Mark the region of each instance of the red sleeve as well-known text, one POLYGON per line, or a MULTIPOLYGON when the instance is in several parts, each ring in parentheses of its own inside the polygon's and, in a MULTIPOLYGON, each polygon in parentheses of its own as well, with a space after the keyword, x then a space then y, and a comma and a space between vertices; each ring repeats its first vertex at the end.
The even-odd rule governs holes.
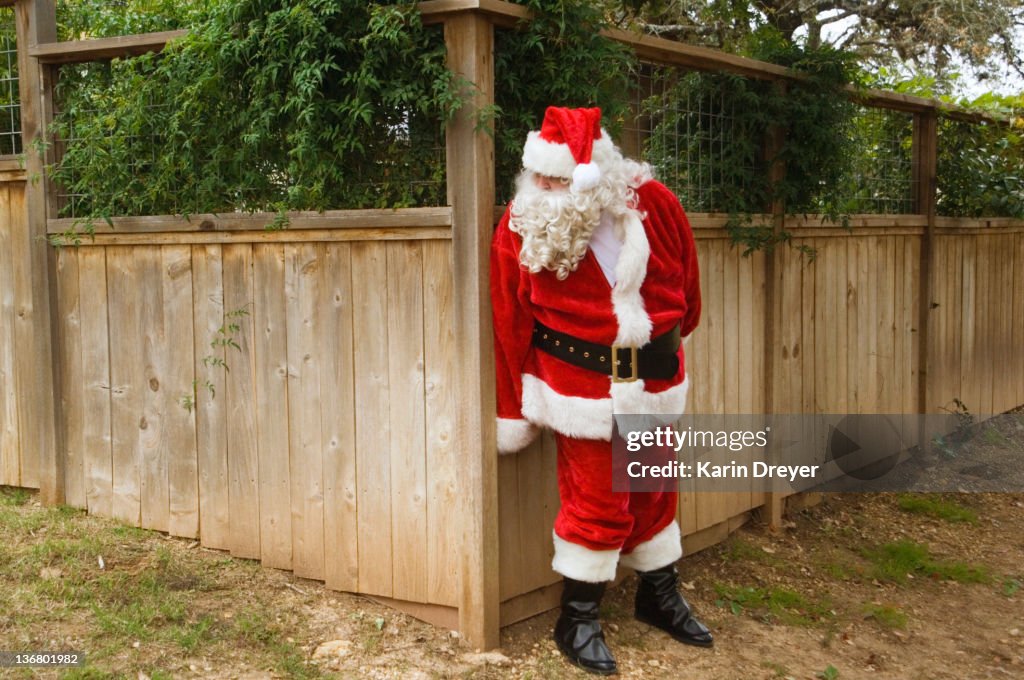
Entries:
POLYGON ((692 229, 684 210, 677 199, 671 202, 678 214, 675 218, 681 233, 684 290, 687 304, 687 310, 681 325, 681 336, 685 338, 690 335, 699 323, 701 312, 701 301, 700 276, 695 243, 692 229))
POLYGON ((529 291, 529 278, 519 261, 520 240, 509 228, 509 213, 507 209, 497 228, 492 242, 490 280, 495 350, 497 414, 498 418, 498 448, 501 453, 513 452, 526 446, 536 435, 537 429, 522 416, 522 379, 523 367, 530 350, 534 320, 529 291))

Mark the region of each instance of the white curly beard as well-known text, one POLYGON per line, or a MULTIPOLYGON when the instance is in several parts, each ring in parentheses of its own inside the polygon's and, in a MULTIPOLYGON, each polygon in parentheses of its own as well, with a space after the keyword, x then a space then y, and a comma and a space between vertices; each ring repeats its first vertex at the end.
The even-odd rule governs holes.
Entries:
POLYGON ((545 269, 554 271, 559 280, 563 280, 577 268, 587 251, 592 233, 600 220, 602 207, 595 192, 547 191, 535 186, 533 171, 523 171, 517 179, 517 190, 510 213, 510 228, 523 238, 519 261, 533 274, 545 269))

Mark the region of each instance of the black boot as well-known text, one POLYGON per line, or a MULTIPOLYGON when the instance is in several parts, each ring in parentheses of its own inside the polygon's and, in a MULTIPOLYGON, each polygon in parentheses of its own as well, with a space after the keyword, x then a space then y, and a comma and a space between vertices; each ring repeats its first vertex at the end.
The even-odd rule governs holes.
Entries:
POLYGON ((607 583, 591 583, 565 578, 563 582, 563 591, 561 601, 561 614, 555 625, 554 638, 559 649, 570 661, 589 672, 604 675, 610 675, 618 673, 616 663, 605 643, 603 634, 598 618, 599 605, 607 583))
POLYGON ((635 606, 635 615, 638 620, 665 631, 678 641, 688 644, 704 647, 713 646, 713 637, 707 628, 692 615, 690 606, 678 591, 678 571, 673 563, 665 567, 651 571, 637 571, 640 580, 636 595, 635 606))

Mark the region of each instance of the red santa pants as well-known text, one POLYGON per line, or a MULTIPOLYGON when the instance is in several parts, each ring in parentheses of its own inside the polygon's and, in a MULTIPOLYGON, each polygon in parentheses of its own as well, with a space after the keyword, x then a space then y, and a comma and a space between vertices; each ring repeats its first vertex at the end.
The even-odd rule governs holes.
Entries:
POLYGON ((552 565, 555 571, 573 579, 592 582, 613 580, 617 563, 640 570, 653 570, 673 563, 681 557, 681 537, 675 518, 678 496, 675 485, 667 484, 666 490, 654 492, 613 492, 612 442, 600 440, 576 439, 555 433, 558 453, 557 472, 561 504, 554 526, 555 557, 552 565))

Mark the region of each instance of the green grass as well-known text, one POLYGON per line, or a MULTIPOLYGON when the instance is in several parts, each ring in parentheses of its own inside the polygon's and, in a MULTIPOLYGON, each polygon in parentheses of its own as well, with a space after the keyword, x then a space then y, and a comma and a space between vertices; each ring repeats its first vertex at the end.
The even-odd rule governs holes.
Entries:
POLYGON ((902 494, 898 499, 898 507, 903 511, 910 513, 923 515, 951 522, 963 522, 975 525, 979 522, 977 514, 972 510, 952 501, 948 501, 936 496, 928 494, 902 494))
POLYGON ((0 506, 24 506, 32 496, 32 492, 26 489, 3 486, 0 486, 0 506))
POLYGON ((261 607, 231 602, 222 608, 216 590, 241 588, 258 568, 258 563, 192 551, 175 550, 162 534, 94 518, 72 507, 35 507, 31 491, 0 487, 0 594, 13 624, 27 642, 44 645, 55 625, 65 630, 73 629, 87 656, 88 667, 63 669, 60 677, 78 680, 135 677, 141 670, 154 680, 177 677, 181 660, 191 657, 217 658, 231 652, 243 652, 248 664, 272 670, 278 676, 307 680, 325 677, 320 669, 307 663, 305 651, 287 637, 291 629, 275 623, 261 607), (146 653, 124 656, 137 642, 146 653), (213 599, 198 607, 201 595, 209 593, 213 599))
POLYGON ((982 436, 985 442, 991 445, 1002 447, 1006 447, 1011 445, 1010 440, 1003 433, 993 426, 990 426, 985 429, 982 436))
POLYGON ((751 561, 765 564, 774 565, 778 564, 778 559, 757 545, 738 537, 732 537, 726 541, 722 554, 723 559, 733 562, 740 562, 751 561))
POLYGON ((917 577, 930 577, 964 583, 989 583, 991 577, 987 568, 954 561, 944 561, 936 559, 931 556, 927 546, 908 540, 901 540, 862 551, 863 556, 873 564, 870 576, 879 580, 897 583, 906 583, 908 574, 917 577))
POLYGON ((716 601, 717 606, 730 609, 736 616, 746 611, 767 623, 777 622, 788 625, 811 626, 834 618, 830 605, 825 602, 814 601, 794 591, 779 587, 769 588, 715 584, 715 590, 719 597, 716 601))
POLYGON ((868 604, 864 606, 864 613, 866 618, 871 618, 882 627, 886 629, 905 629, 907 625, 908 619, 907 614, 898 608, 886 605, 876 604, 868 604))
POLYGON ((762 667, 773 672, 774 677, 780 678, 784 678, 791 675, 789 670, 784 666, 774 662, 766 661, 762 661, 760 665, 762 667))

